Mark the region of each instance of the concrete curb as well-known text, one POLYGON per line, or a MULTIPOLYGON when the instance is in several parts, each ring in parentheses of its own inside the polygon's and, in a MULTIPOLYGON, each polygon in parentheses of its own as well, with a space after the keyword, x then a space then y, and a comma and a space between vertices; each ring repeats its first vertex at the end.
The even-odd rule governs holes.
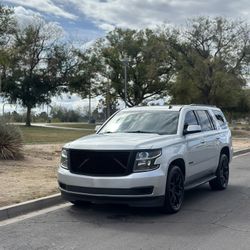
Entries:
POLYGON ((250 152, 250 148, 245 148, 247 149, 238 150, 233 153, 233 156, 236 156, 250 152))
POLYGON ((61 203, 65 202, 61 197, 60 193, 57 194, 48 196, 28 201, 13 205, 2 207, 0 209, 0 221, 1 221, 15 217, 21 215, 38 210, 61 204, 61 203))
MULTIPOLYGON (((58 205, 65 202, 61 197, 60 193, 57 194, 48 196, 28 201, 13 205, 7 206, 0 208, 0 221, 1 221, 15 217, 21 215, 31 212, 38 211, 36 210, 47 208, 56 205, 58 205)), ((235 151, 233 155, 236 156, 250 152, 250 148, 246 148, 241 150, 235 151)))

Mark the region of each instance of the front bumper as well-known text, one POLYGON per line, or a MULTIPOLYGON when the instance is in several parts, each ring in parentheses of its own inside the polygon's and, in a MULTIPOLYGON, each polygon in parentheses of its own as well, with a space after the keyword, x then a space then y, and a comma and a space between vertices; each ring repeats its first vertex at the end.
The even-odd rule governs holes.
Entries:
POLYGON ((68 192, 60 188, 61 192, 62 198, 68 201, 74 201, 78 200, 87 201, 95 203, 121 204, 126 204, 135 207, 158 207, 163 206, 165 197, 163 196, 142 197, 121 197, 101 196, 96 196, 81 194, 76 193, 68 192))
POLYGON ((156 170, 152 171, 137 173, 133 173, 127 176, 111 177, 101 177, 81 175, 71 173, 67 170, 59 167, 58 176, 59 187, 62 194, 62 197, 69 201, 79 200, 90 201, 96 203, 118 203, 127 204, 133 206, 161 206, 164 202, 166 179, 165 173, 160 168, 156 170))

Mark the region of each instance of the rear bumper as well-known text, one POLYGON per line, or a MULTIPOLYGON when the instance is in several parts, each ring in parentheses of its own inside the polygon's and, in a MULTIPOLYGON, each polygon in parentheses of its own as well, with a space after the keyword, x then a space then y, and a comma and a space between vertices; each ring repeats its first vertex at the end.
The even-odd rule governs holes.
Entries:
POLYGON ((130 206, 137 207, 159 207, 164 205, 164 196, 160 196, 142 197, 119 197, 103 196, 105 195, 100 196, 77 193, 67 191, 60 188, 62 198, 68 201, 74 201, 79 200, 102 204, 102 203, 113 204, 126 204, 130 206))

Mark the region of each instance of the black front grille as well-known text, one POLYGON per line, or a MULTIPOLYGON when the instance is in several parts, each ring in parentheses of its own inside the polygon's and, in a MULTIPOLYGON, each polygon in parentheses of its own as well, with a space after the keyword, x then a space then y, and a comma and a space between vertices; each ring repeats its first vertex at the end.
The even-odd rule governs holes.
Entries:
POLYGON ((97 176, 121 176, 130 174, 131 172, 135 156, 133 152, 127 151, 102 151, 80 150, 72 150, 72 148, 69 152, 70 166, 70 171, 73 173, 86 175, 97 176))

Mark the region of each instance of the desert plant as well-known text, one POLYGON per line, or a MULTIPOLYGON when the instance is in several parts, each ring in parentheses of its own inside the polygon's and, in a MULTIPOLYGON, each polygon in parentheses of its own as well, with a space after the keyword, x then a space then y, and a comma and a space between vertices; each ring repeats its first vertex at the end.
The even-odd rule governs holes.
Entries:
POLYGON ((7 160, 11 159, 15 160, 18 159, 23 158, 23 149, 22 151, 23 145, 23 137, 21 132, 19 128, 13 125, 8 124, 4 122, 0 121, 0 159, 7 160))

